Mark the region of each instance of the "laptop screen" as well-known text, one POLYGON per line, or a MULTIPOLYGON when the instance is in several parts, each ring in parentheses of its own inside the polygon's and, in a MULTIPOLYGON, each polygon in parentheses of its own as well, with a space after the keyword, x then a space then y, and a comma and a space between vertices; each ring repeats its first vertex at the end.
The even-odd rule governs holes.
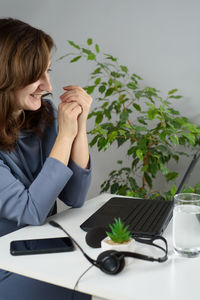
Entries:
POLYGON ((184 174, 181 179, 180 183, 178 187, 177 193, 183 192, 186 188, 192 187, 196 184, 200 183, 200 176, 199 172, 200 168, 200 150, 198 150, 194 155, 191 161, 191 158, 189 158, 189 164, 186 170, 183 174, 184 174))

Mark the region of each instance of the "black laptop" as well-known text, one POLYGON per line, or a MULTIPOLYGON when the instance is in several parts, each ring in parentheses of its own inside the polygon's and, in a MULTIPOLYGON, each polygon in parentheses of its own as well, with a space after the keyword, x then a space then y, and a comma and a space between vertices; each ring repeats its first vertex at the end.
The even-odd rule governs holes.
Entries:
MULTIPOLYGON (((120 218, 127 225, 129 225, 129 229, 133 235, 149 234, 147 235, 161 235, 165 229, 169 222, 172 216, 173 210, 173 201, 159 200, 141 199, 122 197, 113 197, 110 199, 84 222, 80 226, 84 231, 88 231, 96 227, 103 227, 108 228, 109 224, 113 223, 114 218, 120 218)), ((178 188, 177 193, 181 192, 182 188, 188 179, 194 168, 200 156, 200 149, 193 157, 191 162, 188 167, 178 188)))

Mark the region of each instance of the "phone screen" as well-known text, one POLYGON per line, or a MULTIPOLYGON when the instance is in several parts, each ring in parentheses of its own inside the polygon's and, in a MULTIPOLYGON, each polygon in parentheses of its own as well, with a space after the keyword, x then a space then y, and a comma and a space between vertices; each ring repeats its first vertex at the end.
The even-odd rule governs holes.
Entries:
POLYGON ((59 238, 49 238, 41 239, 23 240, 11 241, 10 246, 10 253, 13 255, 20 255, 37 254, 48 253, 67 252, 72 251, 75 249, 74 245, 72 241, 69 237, 61 237, 59 238))

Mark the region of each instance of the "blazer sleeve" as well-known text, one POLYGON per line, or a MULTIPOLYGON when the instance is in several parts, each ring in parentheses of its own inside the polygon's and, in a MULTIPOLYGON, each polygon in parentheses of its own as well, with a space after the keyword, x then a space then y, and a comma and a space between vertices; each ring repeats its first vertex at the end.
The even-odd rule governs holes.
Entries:
POLYGON ((92 170, 91 163, 91 156, 90 158, 89 165, 89 169, 84 169, 79 166, 71 159, 70 160, 68 166, 71 170, 73 174, 67 183, 62 191, 59 196, 59 199, 65 203, 66 205, 74 207, 80 207, 84 204, 86 197, 88 191, 90 186, 91 180, 91 168, 92 170))
POLYGON ((16 178, 12 173, 9 167, 0 159, 0 218, 12 220, 17 222, 18 226, 25 224, 36 225, 41 225, 46 219, 50 210, 55 202, 56 199, 70 179, 73 173, 73 171, 57 160, 53 158, 48 157, 45 162, 40 172, 36 178, 28 188, 25 187, 23 183, 16 178))
MULTIPOLYGON (((74 161, 70 159, 68 164, 68 168, 71 170, 73 175, 70 178, 66 183, 58 197, 61 201, 62 201, 67 205, 73 207, 81 207, 84 203, 90 185, 91 179, 91 170, 92 168, 91 163, 91 159, 90 157, 89 167, 88 169, 84 169, 77 165, 74 161)), ((54 125, 51 129, 51 135, 48 130, 48 132, 46 136, 47 142, 46 140, 46 145, 48 145, 48 149, 46 151, 47 156, 50 152, 52 147, 52 144, 55 139, 57 135, 58 130, 57 113, 57 109, 54 104, 50 101, 54 111, 54 115, 55 119, 54 125)), ((80 152, 81 154, 81 149, 80 152)))

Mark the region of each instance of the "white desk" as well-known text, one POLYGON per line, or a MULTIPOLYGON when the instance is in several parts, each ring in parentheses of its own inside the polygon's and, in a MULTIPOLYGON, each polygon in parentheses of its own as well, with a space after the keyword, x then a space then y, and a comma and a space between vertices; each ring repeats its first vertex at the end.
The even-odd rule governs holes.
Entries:
MULTIPOLYGON (((199 287, 200 283, 200 258, 180 258, 173 254, 171 242, 171 223, 166 230, 165 235, 169 244, 169 258, 167 262, 160 264, 156 262, 148 262, 134 259, 120 274, 111 276, 103 273, 98 269, 94 267, 89 270, 83 277, 78 285, 77 290, 84 292, 103 299, 122 300, 200 300, 200 291, 199 287)), ((49 223, 39 227, 29 226, 0 238, 0 268, 57 285, 73 289, 78 277, 90 266, 90 263, 86 260, 78 249, 73 252, 67 253, 25 256, 16 257, 9 255, 9 246, 11 240, 19 239, 40 238, 47 237, 64 236, 63 232, 50 226, 49 223)), ((95 259, 101 251, 101 249, 93 249, 86 245, 85 240, 85 233, 80 229, 79 225, 113 195, 105 194, 87 201, 83 208, 75 209, 69 209, 53 217, 58 222, 69 231, 72 236, 78 241, 88 255, 95 259)), ((149 254, 154 255, 158 254, 157 250, 147 245, 149 254)), ((136 251, 140 251, 144 250, 144 246, 140 244, 136 243, 136 251)))

